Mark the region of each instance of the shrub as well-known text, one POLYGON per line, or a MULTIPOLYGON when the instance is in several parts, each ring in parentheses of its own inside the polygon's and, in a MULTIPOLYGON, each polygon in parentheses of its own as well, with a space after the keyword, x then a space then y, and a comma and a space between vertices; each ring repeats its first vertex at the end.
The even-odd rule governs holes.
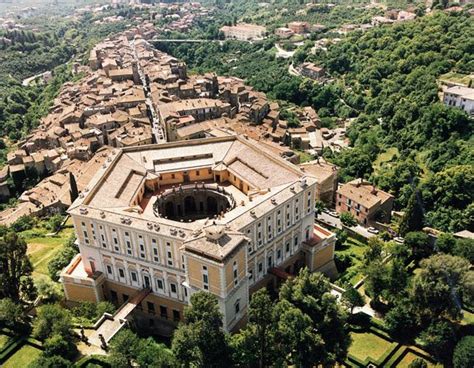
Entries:
POLYGON ((454 350, 453 359, 453 364, 454 368, 474 367, 474 336, 466 336, 458 342, 454 350))

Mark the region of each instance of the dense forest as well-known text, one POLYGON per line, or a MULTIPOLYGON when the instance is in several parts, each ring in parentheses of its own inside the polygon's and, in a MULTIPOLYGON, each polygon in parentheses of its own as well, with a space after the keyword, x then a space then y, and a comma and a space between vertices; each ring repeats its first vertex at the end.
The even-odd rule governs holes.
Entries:
POLYGON ((397 196, 399 209, 405 207, 411 194, 417 186, 420 190, 420 199, 427 225, 453 231, 474 227, 474 205, 473 126, 472 121, 463 111, 445 106, 439 100, 437 79, 441 74, 451 71, 471 74, 474 70, 474 23, 472 18, 464 14, 447 14, 439 12, 412 22, 407 22, 389 27, 380 27, 363 34, 356 34, 311 58, 325 66, 330 73, 344 83, 341 97, 354 110, 349 113, 359 117, 348 131, 353 149, 333 158, 342 168, 342 177, 347 179, 357 176, 371 177, 382 189, 388 190, 397 196), (375 171, 372 163, 389 150, 395 154, 375 171))
POLYGON ((294 56, 294 63, 309 60, 323 65, 334 80, 325 86, 287 74, 288 61, 275 58, 274 38, 251 44, 236 41, 195 45, 187 44, 157 44, 159 48, 183 59, 194 72, 214 71, 219 74, 241 77, 257 89, 266 93, 271 98, 304 106, 313 105, 325 123, 342 118, 357 118, 348 132, 352 148, 334 156, 328 149, 324 155, 340 166, 341 180, 346 181, 356 177, 366 177, 397 197, 396 209, 404 209, 416 188, 418 200, 425 218, 425 225, 452 231, 474 227, 474 181, 472 120, 461 110, 446 107, 440 101, 437 77, 446 72, 472 73, 474 69, 474 20, 465 14, 449 14, 438 12, 411 22, 406 22, 384 27, 378 27, 364 33, 357 32, 315 55, 310 52, 312 44, 309 40, 294 56))

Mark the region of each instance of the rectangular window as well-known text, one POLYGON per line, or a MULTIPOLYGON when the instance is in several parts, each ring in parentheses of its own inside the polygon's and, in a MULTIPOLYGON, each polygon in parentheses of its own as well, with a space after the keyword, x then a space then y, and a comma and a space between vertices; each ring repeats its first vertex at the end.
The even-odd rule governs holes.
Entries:
POLYGON ((289 253, 290 251, 290 242, 287 242, 285 246, 286 253, 289 253))
POLYGON ((173 261, 171 249, 171 243, 169 242, 166 243, 167 255, 167 262, 168 266, 173 266, 173 261))
POLYGON ((173 319, 175 322, 179 322, 180 320, 180 312, 177 310, 173 310, 173 319))
POLYGON ((253 269, 250 269, 248 272, 248 276, 249 280, 253 280, 253 269))
POLYGON ((160 306, 160 316, 163 318, 167 319, 168 317, 167 311, 167 307, 165 306, 160 306))
POLYGON ((85 244, 89 244, 90 243, 89 238, 88 232, 87 229, 85 222, 82 222, 82 227, 84 239, 85 244))
POLYGON ((112 237, 114 246, 114 250, 117 252, 119 252, 120 251, 119 242, 116 230, 114 229, 112 229, 112 237))
POLYGON ((235 287, 238 283, 238 268, 237 263, 238 262, 234 261, 233 266, 233 271, 234 285, 235 287))
POLYGON ((259 274, 263 272, 263 264, 264 263, 260 262, 258 264, 258 270, 259 274))
POLYGON ((202 274, 203 286, 204 290, 209 290, 209 286, 208 271, 207 266, 202 266, 202 274))
POLYGON ((170 283, 170 288, 171 294, 173 297, 177 297, 177 285, 174 283, 170 283))
POLYGON ((119 277, 121 278, 125 278, 125 274, 124 269, 120 268, 118 269, 119 273, 119 277))
POLYGON ((138 240, 140 253, 140 258, 144 259, 146 258, 145 249, 145 245, 144 240, 142 235, 140 235, 138 236, 139 242, 138 240))
POLYGON ((153 314, 155 314, 155 310, 154 305, 153 303, 148 301, 147 303, 148 313, 153 314))
POLYGON ((106 265, 107 271, 107 273, 111 276, 113 275, 112 268, 112 266, 110 265, 106 265))
POLYGON ((281 260, 281 249, 278 249, 277 252, 277 259, 278 261, 281 260))
POLYGON ((164 283, 162 279, 156 279, 156 282, 158 291, 162 292, 162 294, 165 290, 164 287, 164 283))
POLYGON ((135 271, 131 271, 131 278, 132 282, 137 282, 138 280, 137 273, 135 271))
POLYGON ((159 255, 157 241, 156 239, 152 239, 152 244, 153 260, 155 263, 159 263, 159 255))

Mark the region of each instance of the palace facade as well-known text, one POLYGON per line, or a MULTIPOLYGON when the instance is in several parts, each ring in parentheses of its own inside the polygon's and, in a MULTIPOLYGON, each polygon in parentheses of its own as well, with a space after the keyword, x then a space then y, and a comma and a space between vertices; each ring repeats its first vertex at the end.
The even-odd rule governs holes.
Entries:
POLYGON ((311 271, 324 270, 333 265, 335 235, 314 224, 314 203, 317 198, 317 178, 245 137, 226 136, 222 137, 114 149, 94 178, 69 209, 75 227, 80 253, 60 274, 68 301, 93 301, 110 300, 119 306, 138 293, 145 296, 140 302, 138 314, 151 326, 164 325, 172 326, 183 317, 183 310, 194 292, 204 290, 217 296, 227 330, 233 330, 244 324, 250 293, 265 286, 275 287, 277 282, 306 265, 311 271))

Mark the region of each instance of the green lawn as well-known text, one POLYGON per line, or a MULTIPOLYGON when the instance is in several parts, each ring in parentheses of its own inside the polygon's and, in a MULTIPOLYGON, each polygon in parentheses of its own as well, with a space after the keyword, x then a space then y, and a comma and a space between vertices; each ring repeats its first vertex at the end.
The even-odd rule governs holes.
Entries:
MULTIPOLYGON (((417 358, 421 358, 420 357, 411 352, 408 352, 403 358, 396 366, 398 368, 408 368, 411 362, 417 358)), ((428 367, 434 367, 429 361, 423 360, 427 363, 428 367)))
POLYGON ((24 345, 4 363, 3 368, 11 368, 26 367, 38 358, 41 352, 40 350, 32 346, 28 345, 24 345))
POLYGON ((366 244, 354 238, 349 237, 342 247, 336 250, 336 254, 345 255, 349 255, 352 260, 352 265, 346 269, 343 273, 340 274, 339 280, 341 284, 348 282, 353 285, 362 279, 363 275, 360 271, 361 261, 366 248, 366 244))
POLYGON ((5 347, 10 339, 10 337, 8 335, 0 334, 0 351, 5 347))
POLYGON ((34 269, 33 273, 33 277, 37 279, 44 277, 49 277, 47 267, 50 260, 53 259, 56 254, 67 241, 73 232, 73 228, 71 224, 68 223, 57 235, 51 236, 47 236, 48 231, 43 228, 36 228, 22 233, 22 235, 25 239, 28 245, 28 253, 34 269))
POLYGON ((388 351, 392 349, 396 346, 396 343, 391 343, 388 341, 383 339, 372 333, 360 333, 352 332, 351 336, 353 340, 351 347, 349 349, 349 354, 353 356, 361 361, 365 361, 369 357, 373 360, 378 360, 388 351))
POLYGON ((462 324, 467 325, 469 324, 474 325, 474 314, 470 312, 463 310, 463 318, 461 322, 462 324))
POLYGON ((392 148, 388 148, 385 152, 380 153, 375 161, 374 160, 373 166, 374 170, 376 170, 380 168, 383 164, 384 163, 389 161, 393 159, 394 156, 399 154, 398 148, 394 147, 390 147, 392 148))

